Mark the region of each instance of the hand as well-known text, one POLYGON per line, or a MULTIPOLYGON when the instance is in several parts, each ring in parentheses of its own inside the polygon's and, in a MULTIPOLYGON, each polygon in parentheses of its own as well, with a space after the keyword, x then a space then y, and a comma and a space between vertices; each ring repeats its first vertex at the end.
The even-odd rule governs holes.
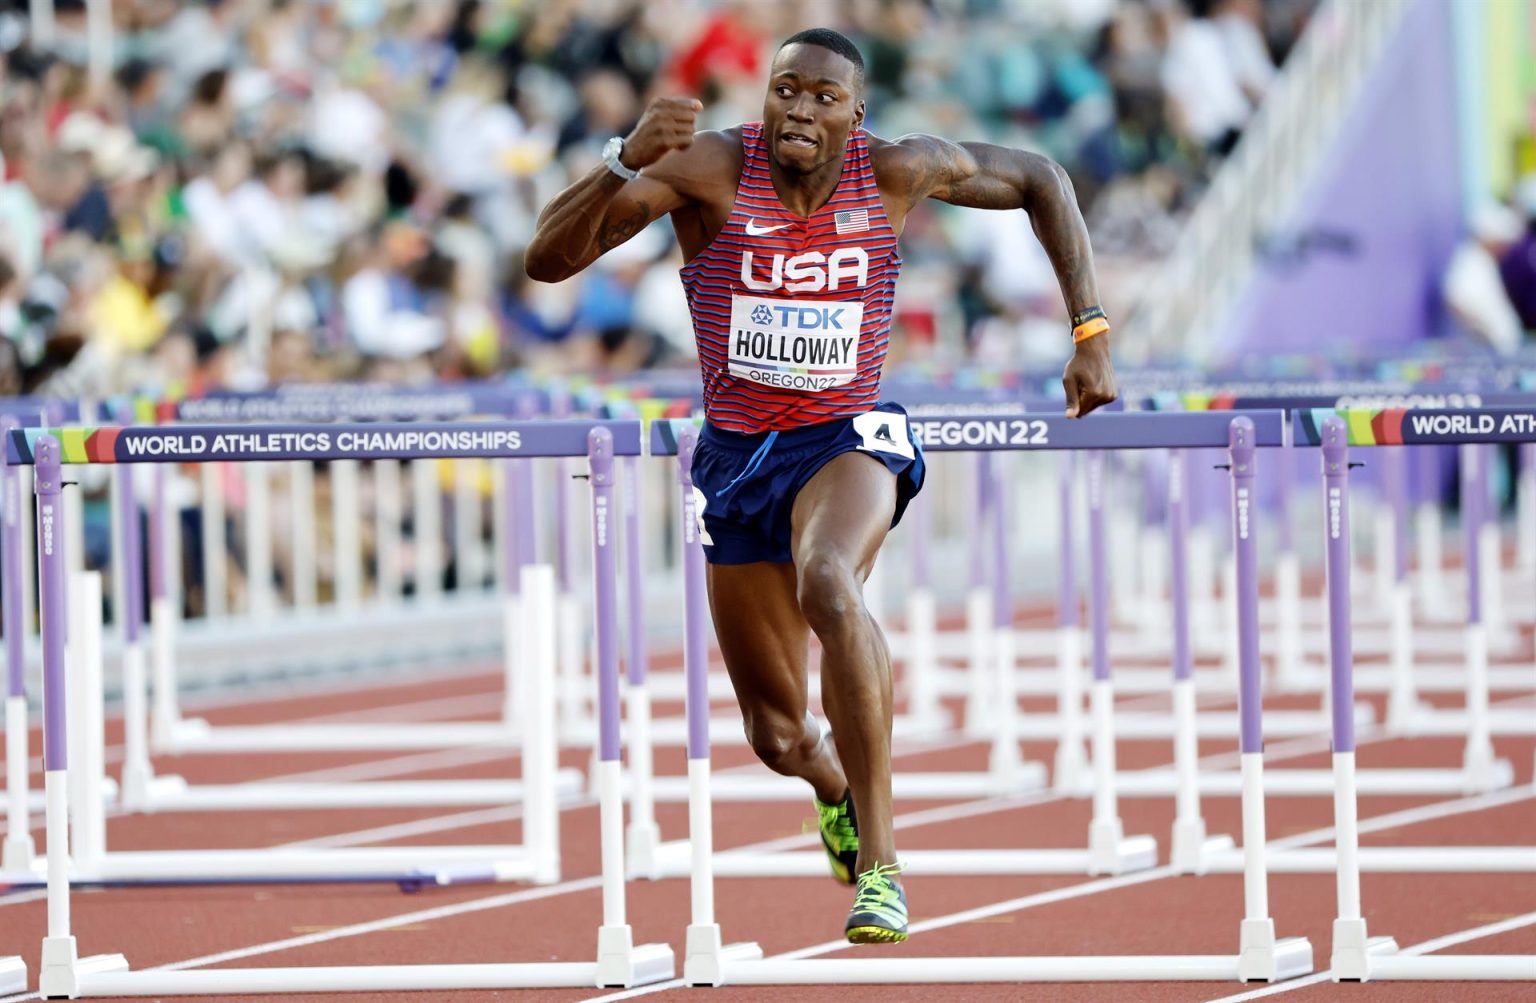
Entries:
POLYGON ((655 98, 649 103, 635 128, 625 140, 619 159, 624 166, 632 170, 640 170, 657 162, 670 152, 687 148, 693 144, 697 114, 704 108, 697 99, 677 97, 673 98, 655 98))
POLYGON ((1065 368, 1063 380, 1067 403, 1066 418, 1081 418, 1100 406, 1113 402, 1118 396, 1118 388, 1109 350, 1110 331, 1078 342, 1074 355, 1065 368))

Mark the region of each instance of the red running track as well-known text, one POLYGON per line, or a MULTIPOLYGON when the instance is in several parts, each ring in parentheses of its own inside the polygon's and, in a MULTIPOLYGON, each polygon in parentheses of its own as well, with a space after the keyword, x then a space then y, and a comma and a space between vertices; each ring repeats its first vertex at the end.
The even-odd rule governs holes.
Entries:
MULTIPOLYGON (((435 889, 407 896, 390 886, 240 887, 84 892, 73 896, 73 921, 82 955, 121 951, 135 968, 592 960, 599 915, 597 809, 584 802, 561 812, 564 881, 544 888, 513 885, 435 889)), ((1234 952, 1243 899, 1239 876, 1182 877, 1161 870, 1119 877, 909 878, 914 934, 905 946, 852 948, 839 940, 850 891, 828 879, 723 879, 718 882, 717 914, 727 941, 756 939, 769 954, 814 949, 832 956, 899 957, 1028 954, 1213 954, 1234 952)), ((416 843, 488 843, 521 838, 515 809, 471 808, 168 814, 111 818, 107 835, 113 849, 416 843)), ((1517 875, 1365 875, 1362 900, 1372 935, 1391 934, 1404 947, 1450 938, 1431 947, 1446 953, 1536 953, 1536 874, 1517 875)), ((1300 980, 1271 987, 1201 983, 881 987, 879 1000, 1184 1001, 1282 996, 1291 1001, 1531 1000, 1532 984, 1342 984, 1300 980)), ((243 696, 205 710, 215 724, 329 717, 386 720, 484 718, 500 710, 499 681, 490 671, 382 686, 243 696)), ((1090 802, 1043 797, 897 804, 902 848, 1083 846, 1090 802)), ((157 759, 157 770, 208 784, 341 770, 405 779, 517 776, 516 759, 478 749, 445 753, 229 755, 157 759)), ((1363 845, 1517 845, 1536 842, 1536 797, 1531 770, 1536 739, 1497 740, 1530 796, 1451 799, 1444 817, 1386 825, 1363 836, 1363 845)), ((1336 899, 1331 876, 1271 875, 1271 910, 1279 935, 1310 937, 1316 961, 1326 966, 1336 899)), ((453 993, 453 1000, 661 998, 736 1000, 847 1000, 846 986, 697 990, 663 987, 611 994, 596 990, 512 990, 453 993)), ((720 803, 715 810, 717 849, 774 841, 809 847, 810 800, 805 805, 720 803)), ((629 884, 629 915, 637 943, 668 941, 681 959, 689 891, 683 879, 629 884)), ((40 891, 0 897, 0 954, 20 953, 35 973, 46 916, 40 891)), ((1456 765, 1460 744, 1450 739, 1387 739, 1361 734, 1360 766, 1456 765)), ((1330 797, 1271 798, 1267 824, 1271 839, 1323 830, 1332 823, 1330 797)), ((897 769, 980 769, 987 750, 975 742, 924 748, 897 735, 897 769)), ((1166 855, 1172 800, 1130 799, 1120 802, 1126 833, 1154 833, 1166 855)), ((1327 766, 1328 742, 1321 738, 1270 741, 1266 761, 1275 766, 1327 766)), ((1121 769, 1166 764, 1171 755, 1167 741, 1120 741, 1121 769)), ((1240 831, 1237 798, 1208 798, 1202 804, 1211 833, 1240 831)), ((1432 798, 1361 798, 1363 821, 1436 802, 1432 798)), ((657 809, 664 839, 685 837, 685 806, 664 804, 657 809)), ((749 763, 744 747, 720 746, 714 756, 716 771, 749 763)), ((1235 765, 1235 740, 1203 741, 1201 753, 1235 765)), ((683 751, 666 747, 656 753, 659 772, 684 773, 683 751)), ((422 1000, 423 993, 357 993, 351 1000, 422 1000)), ((1308 698, 1266 699, 1266 707, 1316 707, 1308 698)), ((1026 742, 1029 758, 1049 759, 1048 747, 1026 742)), ((586 766, 586 753, 566 752, 563 765, 586 766)), ((876 998, 874 989, 852 989, 857 998, 876 998)), ((661 704, 658 714, 681 713, 680 707, 661 704)), ((1519 665, 1531 662, 1529 639, 1519 665)))

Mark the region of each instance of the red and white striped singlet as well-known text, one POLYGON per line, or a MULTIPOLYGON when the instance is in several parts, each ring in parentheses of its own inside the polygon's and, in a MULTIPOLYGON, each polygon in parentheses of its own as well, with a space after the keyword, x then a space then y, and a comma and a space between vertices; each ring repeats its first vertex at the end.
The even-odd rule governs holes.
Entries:
POLYGON ((742 125, 744 164, 733 210, 720 234, 680 271, 695 327, 708 421, 725 430, 742 433, 790 429, 862 413, 878 403, 881 371, 888 349, 895 284, 901 264, 896 237, 881 203, 868 150, 867 133, 851 133, 839 183, 827 204, 805 219, 786 210, 773 190, 762 122, 742 125))

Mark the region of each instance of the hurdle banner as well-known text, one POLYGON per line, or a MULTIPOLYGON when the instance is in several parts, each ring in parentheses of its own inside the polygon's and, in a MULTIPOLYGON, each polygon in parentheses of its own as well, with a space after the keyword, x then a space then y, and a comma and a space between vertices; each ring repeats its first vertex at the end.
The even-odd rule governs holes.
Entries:
MULTIPOLYGON (((601 709, 604 785, 600 811, 603 840, 603 922, 598 931, 596 959, 588 962, 461 965, 404 965, 130 972, 122 954, 80 958, 70 924, 69 818, 67 809, 66 682, 63 661, 65 603, 65 536, 59 511, 64 457, 59 441, 49 435, 35 438, 36 485, 44 665, 44 752, 47 840, 47 934, 43 941, 39 989, 45 999, 87 996, 277 993, 371 990, 632 986, 670 979, 675 965, 670 945, 634 945, 626 915, 622 861, 622 822, 616 784, 618 727, 615 591, 612 473, 615 455, 635 455, 639 445, 639 426, 634 423, 584 423, 584 438, 526 435, 532 455, 587 456, 590 472, 601 709)), ((385 455, 395 458, 416 447, 401 440, 385 455)), ((9 979, 14 968, 6 958, 0 971, 9 979)), ((278 431, 257 426, 247 431, 260 435, 278 431)), ((27 443, 25 437, 11 436, 11 446, 27 443)), ((552 610, 545 608, 538 614, 552 620, 552 610)), ((259 851, 279 859, 281 851, 259 851)))
MULTIPOLYGON (((1226 448, 1228 423, 1243 417, 1252 423, 1255 447, 1278 447, 1285 444, 1285 416, 1279 409, 1267 410, 1224 411, 1219 414, 1171 412, 1154 414, 1143 412, 1111 412, 1075 419, 1052 413, 1029 414, 1026 418, 1010 411, 963 416, 909 419, 915 437, 924 451, 1110 450, 1176 448, 1226 448)), ((652 455, 677 455, 682 429, 698 426, 693 420, 653 422, 649 444, 652 455)))
POLYGON ((1426 409, 1382 409, 1306 408, 1296 410, 1292 418, 1297 444, 1320 445, 1324 442, 1323 426, 1330 417, 1337 417, 1344 423, 1349 446, 1417 445, 1464 445, 1488 443, 1521 443, 1536 440, 1536 407, 1511 407, 1506 406, 1426 409))
MULTIPOLYGON (((402 459, 431 459, 572 456, 583 448, 591 422, 562 421, 419 423, 358 423, 321 426, 303 425, 207 426, 44 428, 14 429, 9 436, 7 454, 10 463, 34 464, 38 440, 46 434, 59 442, 63 464, 88 464, 275 460, 402 459)), ((616 455, 639 455, 639 426, 620 422, 614 428, 616 455)))

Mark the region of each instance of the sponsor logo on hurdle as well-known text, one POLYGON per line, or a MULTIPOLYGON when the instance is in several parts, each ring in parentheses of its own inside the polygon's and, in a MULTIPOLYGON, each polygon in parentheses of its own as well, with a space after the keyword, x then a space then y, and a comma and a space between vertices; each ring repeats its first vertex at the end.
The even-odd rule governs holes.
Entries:
POLYGON ((53 504, 49 503, 41 506, 41 518, 43 529, 43 550, 45 555, 54 555, 54 525, 55 517, 53 504))
POLYGON ((1496 431, 1501 434, 1536 434, 1536 414, 1526 413, 1504 414, 1501 419, 1491 414, 1427 415, 1413 414, 1408 416, 1410 427, 1415 435, 1481 435, 1492 434, 1496 431))
POLYGON ((1041 420, 1009 419, 931 420, 914 421, 913 430, 919 444, 925 446, 1044 446, 1049 444, 1049 425, 1041 420))
POLYGON ((1249 539, 1249 524, 1250 500, 1248 488, 1239 488, 1236 495, 1239 539, 1249 539))
POLYGON ((1330 487, 1328 496, 1329 530, 1331 539, 1339 539, 1341 535, 1341 525, 1342 493, 1340 488, 1330 487))

